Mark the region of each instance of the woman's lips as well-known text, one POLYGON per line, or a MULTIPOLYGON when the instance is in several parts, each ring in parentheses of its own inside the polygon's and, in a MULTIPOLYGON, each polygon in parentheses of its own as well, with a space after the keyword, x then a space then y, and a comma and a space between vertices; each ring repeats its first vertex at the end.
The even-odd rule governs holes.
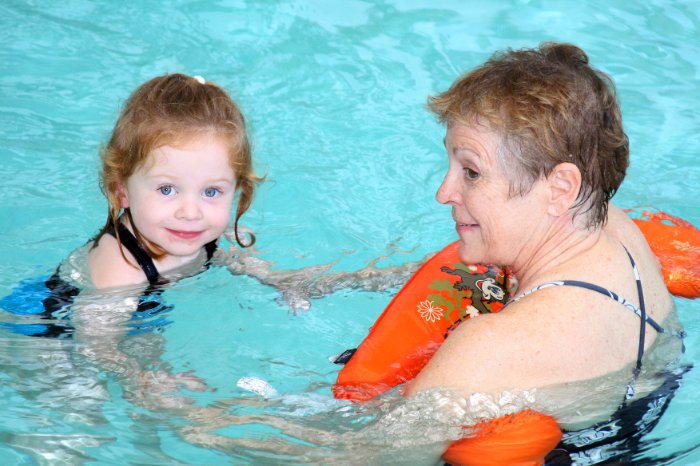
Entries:
POLYGON ((167 229, 168 232, 172 235, 179 238, 187 240, 190 240, 198 238, 203 233, 200 231, 187 231, 167 229))
POLYGON ((478 224, 474 224, 456 223, 456 229, 458 234, 465 233, 473 232, 474 231, 478 228, 478 224))

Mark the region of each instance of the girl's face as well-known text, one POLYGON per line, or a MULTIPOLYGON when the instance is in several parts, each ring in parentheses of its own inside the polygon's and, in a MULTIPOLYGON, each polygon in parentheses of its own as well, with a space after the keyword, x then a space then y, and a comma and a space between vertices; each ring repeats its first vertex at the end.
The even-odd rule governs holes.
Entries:
POLYGON ((459 252, 461 260, 467 263, 490 263, 517 266, 518 262, 526 261, 530 248, 538 243, 537 238, 544 234, 544 221, 546 217, 546 192, 541 181, 535 182, 532 190, 523 196, 509 196, 509 181, 497 159, 499 136, 481 123, 471 125, 455 123, 449 126, 445 139, 445 146, 448 153, 449 165, 445 178, 437 192, 436 198, 441 203, 450 205, 460 240, 459 252))
POLYGON ((205 244, 220 237, 228 225, 235 191, 234 172, 229 163, 228 147, 214 134, 204 133, 178 146, 162 146, 151 152, 147 161, 130 176, 120 190, 121 208, 129 208, 134 224, 144 237, 164 249, 168 255, 187 260, 194 258, 205 244))

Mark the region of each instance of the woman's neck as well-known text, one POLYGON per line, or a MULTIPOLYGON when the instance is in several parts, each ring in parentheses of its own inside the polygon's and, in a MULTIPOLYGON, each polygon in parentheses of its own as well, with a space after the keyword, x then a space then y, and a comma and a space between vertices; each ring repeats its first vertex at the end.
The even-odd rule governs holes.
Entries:
POLYGON ((598 245, 604 238, 604 232, 599 228, 592 230, 575 226, 569 221, 565 221, 553 225, 540 241, 528 248, 524 248, 523 254, 515 260, 511 267, 519 283, 519 291, 527 290, 549 280, 567 278, 560 275, 568 270, 573 262, 580 260, 589 251, 598 245))

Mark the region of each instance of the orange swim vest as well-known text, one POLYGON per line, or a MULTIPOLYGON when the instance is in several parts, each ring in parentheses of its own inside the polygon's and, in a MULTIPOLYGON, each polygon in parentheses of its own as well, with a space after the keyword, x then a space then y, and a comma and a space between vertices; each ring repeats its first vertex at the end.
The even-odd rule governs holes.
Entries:
MULTIPOLYGON (((509 271, 495 266, 467 265, 460 262, 458 255, 458 242, 453 242, 420 267, 393 299, 371 328, 368 335, 338 375, 336 383, 332 388, 335 397, 360 401, 368 400, 415 377, 429 361, 451 331, 464 320, 483 312, 499 312, 508 298, 504 290, 508 290, 511 281, 509 271)), ((562 433, 554 418, 529 410, 470 425, 472 435, 453 443, 443 455, 444 460, 453 465, 483 466, 508 465, 533 466, 543 464, 545 456, 560 442, 562 433)), ((660 260, 668 288, 674 294, 691 298, 700 296, 698 257, 700 234, 691 224, 663 213, 651 214, 644 212, 642 219, 633 219, 645 235, 653 250, 660 260)))

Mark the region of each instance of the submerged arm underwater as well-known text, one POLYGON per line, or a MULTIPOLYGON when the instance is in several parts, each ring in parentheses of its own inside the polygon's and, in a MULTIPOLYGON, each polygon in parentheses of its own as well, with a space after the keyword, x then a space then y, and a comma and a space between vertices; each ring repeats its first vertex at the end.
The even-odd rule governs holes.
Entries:
POLYGON ((107 294, 97 297, 79 297, 73 305, 72 321, 75 329, 74 333, 76 352, 114 377, 122 384, 126 395, 137 405, 149 409, 171 408, 190 403, 188 399, 176 393, 182 388, 193 391, 206 391, 208 386, 200 379, 189 373, 173 373, 168 364, 162 360, 165 342, 162 334, 148 331, 129 336, 129 323, 138 305, 138 299, 114 294, 107 294))
POLYGON ((256 250, 250 251, 232 247, 224 259, 227 267, 234 275, 247 275, 266 285, 276 288, 281 293, 281 299, 293 310, 308 310, 311 306, 311 299, 318 299, 343 289, 351 289, 377 292, 396 289, 404 285, 418 268, 434 254, 432 252, 419 261, 408 262, 399 266, 377 267, 376 263, 390 256, 383 256, 373 260, 364 269, 348 272, 335 272, 331 271, 335 263, 313 266, 291 270, 273 270, 274 263, 258 256, 256 250))

